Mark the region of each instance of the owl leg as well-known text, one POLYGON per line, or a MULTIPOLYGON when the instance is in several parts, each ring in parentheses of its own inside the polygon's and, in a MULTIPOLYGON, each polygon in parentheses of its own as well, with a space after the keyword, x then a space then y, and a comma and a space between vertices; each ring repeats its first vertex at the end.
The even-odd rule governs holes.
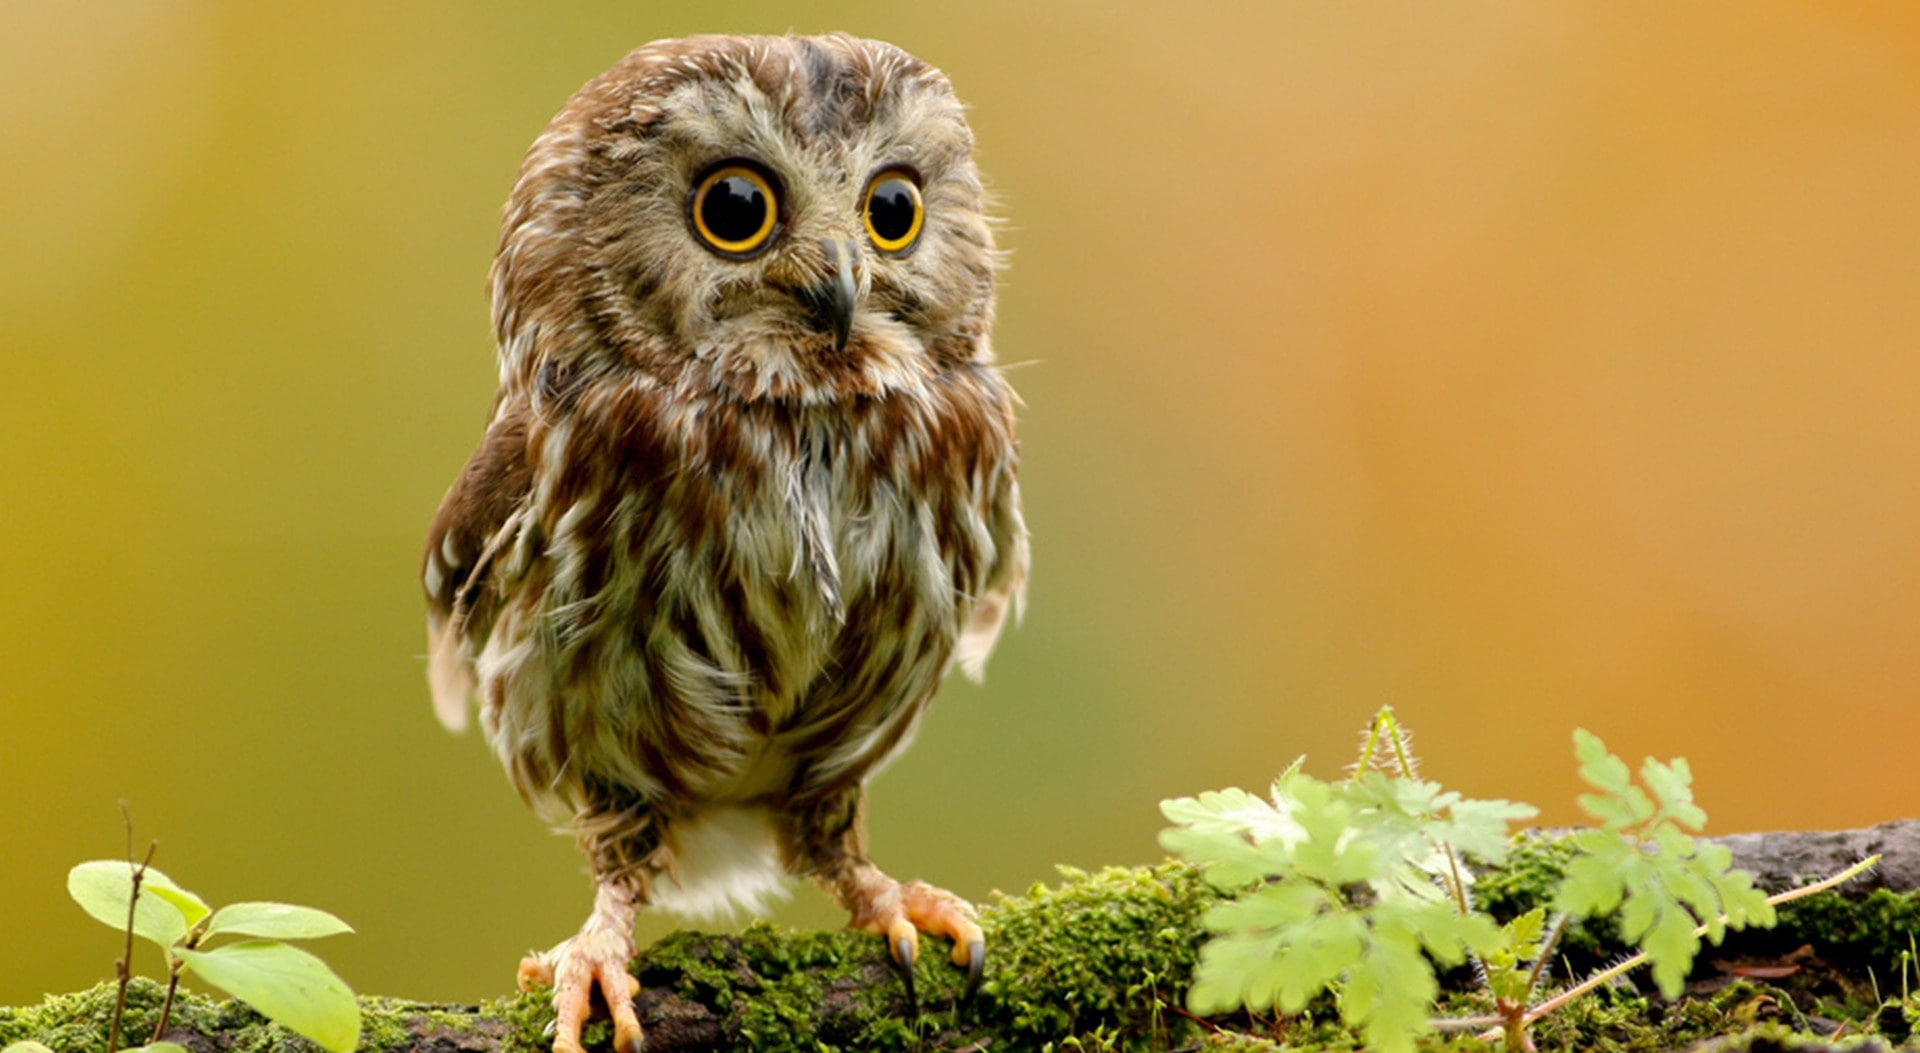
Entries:
POLYGON ((953 942, 952 962, 968 971, 963 998, 972 997, 984 970, 985 941, 971 905, 953 893, 919 881, 899 882, 883 872, 868 859, 863 818, 864 790, 857 787, 797 816, 792 834, 804 871, 851 913, 849 928, 885 936, 890 954, 902 974, 910 1005, 916 1004, 912 969, 919 953, 919 932, 948 937, 953 942))
POLYGON ((597 880, 594 910, 579 933, 547 952, 525 958, 520 964, 518 978, 521 990, 551 987, 555 1014, 553 1053, 584 1053, 580 1035, 591 1011, 595 988, 599 990, 614 1022, 614 1053, 640 1053, 644 1036, 633 1004, 640 986, 629 970, 635 951, 632 929, 639 897, 630 878, 604 878, 597 880))

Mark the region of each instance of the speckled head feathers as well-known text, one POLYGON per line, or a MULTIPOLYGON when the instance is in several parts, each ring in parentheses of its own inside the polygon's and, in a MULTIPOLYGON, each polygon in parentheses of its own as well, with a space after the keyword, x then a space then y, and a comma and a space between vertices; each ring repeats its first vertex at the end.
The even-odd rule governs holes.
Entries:
POLYGON ((816 400, 915 387, 946 365, 990 359, 994 250, 965 114, 942 73, 890 44, 837 35, 822 37, 694 37, 645 45, 581 89, 532 146, 507 207, 491 283, 504 383, 555 387, 556 378, 631 369, 662 383, 731 389, 742 397, 816 400), (731 258, 702 243, 690 207, 702 179, 731 163, 763 175, 776 215, 771 236, 750 258, 731 258), (900 172, 916 186, 925 217, 909 252, 882 252, 864 221, 865 198, 877 176, 900 172), (838 346, 806 294, 836 274, 835 244, 850 248, 855 300, 844 344, 838 346))

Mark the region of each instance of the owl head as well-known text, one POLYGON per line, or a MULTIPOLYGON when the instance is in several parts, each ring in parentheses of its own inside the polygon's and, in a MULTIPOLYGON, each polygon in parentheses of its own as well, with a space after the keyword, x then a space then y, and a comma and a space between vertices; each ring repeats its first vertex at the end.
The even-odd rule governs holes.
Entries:
POLYGON ((837 35, 822 37, 695 37, 647 44, 580 89, 530 148, 507 206, 490 282, 504 385, 550 394, 576 381, 626 371, 688 390, 705 389, 744 399, 825 400, 913 387, 963 363, 988 360, 995 256, 969 126, 944 74, 890 44, 837 35))

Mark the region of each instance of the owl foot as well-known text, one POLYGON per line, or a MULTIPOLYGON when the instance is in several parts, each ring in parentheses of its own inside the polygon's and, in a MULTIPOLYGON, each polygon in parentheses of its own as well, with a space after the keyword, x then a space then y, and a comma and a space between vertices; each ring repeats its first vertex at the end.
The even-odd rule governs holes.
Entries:
POLYGON ((644 1037, 633 1002, 641 986, 628 970, 635 952, 631 934, 633 911, 631 895, 617 886, 602 884, 598 893, 594 912, 580 933, 545 953, 523 958, 518 971, 518 984, 522 992, 551 987, 556 1016, 553 1026, 553 1053, 584 1053, 580 1035, 593 1007, 593 995, 597 987, 614 1024, 613 1053, 641 1053, 644 1037))
POLYGON ((854 915, 849 927, 885 936, 891 957, 905 984, 910 1011, 918 1013, 913 968, 918 956, 920 931, 947 937, 953 941, 952 962, 967 970, 962 1001, 972 998, 984 971, 985 941, 971 905, 951 892, 918 881, 899 883, 870 866, 849 887, 842 901, 854 915))

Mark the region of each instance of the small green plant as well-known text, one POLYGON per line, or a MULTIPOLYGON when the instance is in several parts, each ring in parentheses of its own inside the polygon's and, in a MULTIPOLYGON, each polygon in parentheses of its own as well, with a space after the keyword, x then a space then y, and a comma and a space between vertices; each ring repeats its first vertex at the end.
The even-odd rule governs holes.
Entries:
POLYGON ((1495 1010, 1491 1017, 1437 1022, 1451 1029, 1486 1029, 1489 1037, 1505 1036, 1509 1050, 1532 1049, 1527 1030, 1535 1020, 1610 977, 1650 961, 1655 982, 1667 997, 1677 996, 1703 936, 1717 944, 1726 929, 1773 924, 1775 903, 1847 880, 1874 860, 1827 881, 1767 899, 1721 846, 1693 839, 1707 817, 1693 801, 1687 762, 1646 760, 1636 786, 1626 764, 1587 731, 1574 733, 1581 777, 1594 789, 1579 804, 1602 825, 1574 835, 1575 856, 1553 896, 1554 915, 1540 909, 1501 925, 1472 906, 1469 861, 1496 865, 1505 855, 1512 823, 1538 814, 1530 805, 1468 798, 1417 777, 1407 738, 1388 708, 1371 725, 1356 769, 1344 780, 1329 783, 1305 774, 1299 761, 1282 773, 1265 798, 1234 788, 1161 803, 1172 826, 1160 835, 1166 849, 1203 867, 1209 883, 1235 897, 1210 910, 1202 922, 1214 935, 1202 948, 1188 1004, 1207 1016, 1241 1009, 1299 1014, 1322 992, 1331 992, 1342 1020, 1360 1030, 1368 1049, 1401 1053, 1436 1022, 1429 1017, 1439 988, 1434 966, 1475 961, 1495 1010), (1623 938, 1643 952, 1547 1002, 1532 1005, 1559 937, 1571 919, 1617 913, 1623 938))
MULTIPOLYGON (((188 1053, 180 1045, 162 1041, 182 973, 189 972, 254 1007, 266 1017, 310 1039, 332 1053, 352 1053, 358 1042, 361 1015, 353 992, 320 958, 283 940, 317 938, 353 931, 342 919, 319 909, 274 902, 240 902, 215 909, 150 864, 152 851, 143 862, 103 860, 79 864, 70 871, 67 884, 72 899, 93 918, 126 933, 127 949, 118 966, 120 988, 108 1043, 109 1053, 188 1053), (119 1052, 121 1019, 134 936, 156 943, 165 955, 169 975, 165 1002, 148 1044, 119 1052), (213 946, 208 944, 219 937, 242 937, 213 946)), ((3 1053, 54 1053, 39 1042, 10 1044, 3 1053)))
POLYGON ((1634 785, 1626 762, 1608 752, 1599 738, 1584 730, 1575 730, 1575 750, 1581 778, 1600 792, 1581 795, 1579 806, 1603 825, 1573 834, 1575 855, 1555 896, 1555 908, 1574 917, 1608 915, 1618 910, 1621 937, 1646 951, 1657 987, 1668 999, 1678 995, 1701 943, 1695 930, 1704 923, 1707 939, 1718 945, 1726 927, 1773 926, 1776 913, 1745 872, 1731 869, 1731 852, 1721 845, 1697 841, 1687 833, 1703 828, 1707 814, 1692 801, 1690 767, 1682 757, 1664 764, 1647 757, 1639 771, 1646 790, 1634 785))

